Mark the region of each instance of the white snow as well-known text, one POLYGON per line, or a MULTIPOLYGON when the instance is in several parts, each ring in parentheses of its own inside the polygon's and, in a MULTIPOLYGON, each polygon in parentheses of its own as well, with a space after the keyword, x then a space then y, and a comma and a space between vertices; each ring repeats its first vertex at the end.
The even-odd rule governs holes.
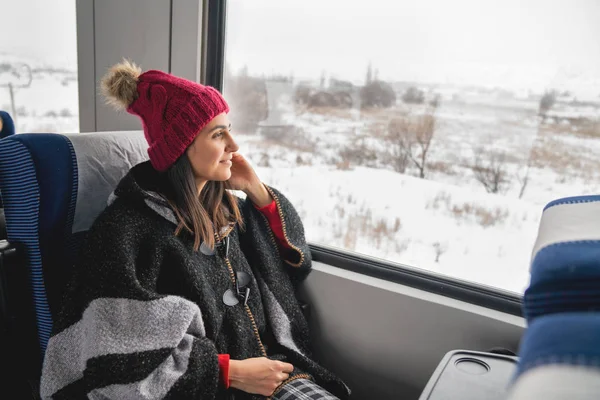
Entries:
MULTIPOLYGON (((600 148, 600 131, 594 136, 577 136, 564 125, 541 125, 537 116, 537 99, 522 100, 494 105, 493 98, 484 101, 468 103, 447 100, 438 111, 436 132, 431 147, 430 162, 444 164, 445 168, 428 170, 426 179, 419 179, 416 168, 409 168, 405 174, 395 173, 389 165, 339 167, 339 151, 345 146, 352 146, 355 137, 375 132, 373 126, 387 126, 388 119, 403 112, 420 113, 419 107, 398 104, 392 109, 371 112, 328 110, 298 112, 291 104, 280 104, 283 122, 294 124, 313 145, 312 151, 301 152, 285 146, 285 138, 278 144, 267 142, 257 133, 236 135, 243 152, 252 160, 263 180, 283 191, 293 201, 305 223, 307 237, 311 241, 365 254, 456 278, 522 294, 528 283, 528 268, 542 210, 545 204, 559 197, 598 193, 600 186, 600 160, 595 156, 600 148), (471 167, 478 150, 504 152, 509 183, 504 193, 490 194, 475 178, 471 167), (518 177, 524 175, 532 146, 546 151, 530 169, 529 181, 523 196, 519 199, 521 185, 518 177)), ((378 157, 384 158, 387 144, 375 136, 367 138, 378 157)), ((599 115, 600 103, 593 111, 599 115)))

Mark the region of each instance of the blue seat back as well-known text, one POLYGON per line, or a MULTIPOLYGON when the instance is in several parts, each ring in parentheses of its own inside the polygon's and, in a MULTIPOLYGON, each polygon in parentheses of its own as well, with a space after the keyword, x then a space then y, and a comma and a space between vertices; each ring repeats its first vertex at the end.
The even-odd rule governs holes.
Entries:
POLYGON ((147 159, 147 146, 142 131, 123 132, 80 133, 67 135, 55 134, 19 134, 0 140, 0 187, 4 201, 8 240, 22 247, 29 279, 28 286, 22 288, 31 294, 40 352, 43 356, 52 330, 53 317, 58 311, 64 288, 70 277, 72 267, 80 244, 97 215, 106 207, 108 197, 119 181, 131 167, 147 159))
POLYGON ((600 374, 600 195, 563 198, 549 203, 544 209, 539 229, 538 237, 533 250, 529 285, 524 295, 523 309, 528 325, 520 346, 518 376, 538 367, 558 365, 596 368, 600 374))

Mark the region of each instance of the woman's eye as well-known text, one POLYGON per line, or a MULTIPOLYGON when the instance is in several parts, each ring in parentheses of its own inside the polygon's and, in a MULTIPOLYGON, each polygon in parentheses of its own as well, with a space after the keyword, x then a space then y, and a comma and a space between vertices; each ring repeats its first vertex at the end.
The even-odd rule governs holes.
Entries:
POLYGON ((218 138, 223 136, 224 132, 222 131, 217 133, 212 137, 214 138, 218 138))

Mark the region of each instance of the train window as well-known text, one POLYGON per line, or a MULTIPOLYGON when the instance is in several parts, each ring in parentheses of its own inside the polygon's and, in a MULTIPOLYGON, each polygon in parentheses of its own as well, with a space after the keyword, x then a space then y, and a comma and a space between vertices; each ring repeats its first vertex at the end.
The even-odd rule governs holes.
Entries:
POLYGON ((14 120, 16 132, 79 132, 76 18, 75 0, 48 1, 42 0, 3 1, 1 12, 3 17, 0 26, 0 109, 10 112, 14 120))
POLYGON ((597 23, 600 4, 592 1, 559 2, 553 1, 395 1, 302 0, 281 2, 276 0, 230 0, 227 4, 224 79, 224 92, 232 106, 231 119, 240 144, 265 180, 286 193, 301 212, 309 241, 402 264, 455 278, 520 294, 527 285, 529 262, 543 205, 558 197, 597 193, 600 189, 600 27, 597 23))

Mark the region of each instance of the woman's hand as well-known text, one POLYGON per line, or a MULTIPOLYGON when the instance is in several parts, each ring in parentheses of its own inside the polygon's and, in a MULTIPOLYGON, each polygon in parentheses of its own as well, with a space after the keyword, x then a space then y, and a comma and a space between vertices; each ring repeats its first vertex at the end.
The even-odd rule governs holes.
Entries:
POLYGON ((238 153, 232 153, 232 165, 230 169, 231 173, 231 178, 227 181, 229 189, 243 191, 247 190, 258 182, 260 182, 260 180, 252 167, 245 157, 238 153))
POLYGON ((231 177, 227 182, 227 189, 243 191, 257 207, 263 207, 271 203, 273 200, 270 194, 261 182, 253 168, 245 158, 241 154, 233 153, 232 156, 231 177))
POLYGON ((271 396, 274 391, 281 383, 287 379, 294 368, 292 364, 268 359, 264 357, 252 358, 244 360, 230 360, 229 374, 230 384, 231 387, 250 393, 265 396, 271 396))

